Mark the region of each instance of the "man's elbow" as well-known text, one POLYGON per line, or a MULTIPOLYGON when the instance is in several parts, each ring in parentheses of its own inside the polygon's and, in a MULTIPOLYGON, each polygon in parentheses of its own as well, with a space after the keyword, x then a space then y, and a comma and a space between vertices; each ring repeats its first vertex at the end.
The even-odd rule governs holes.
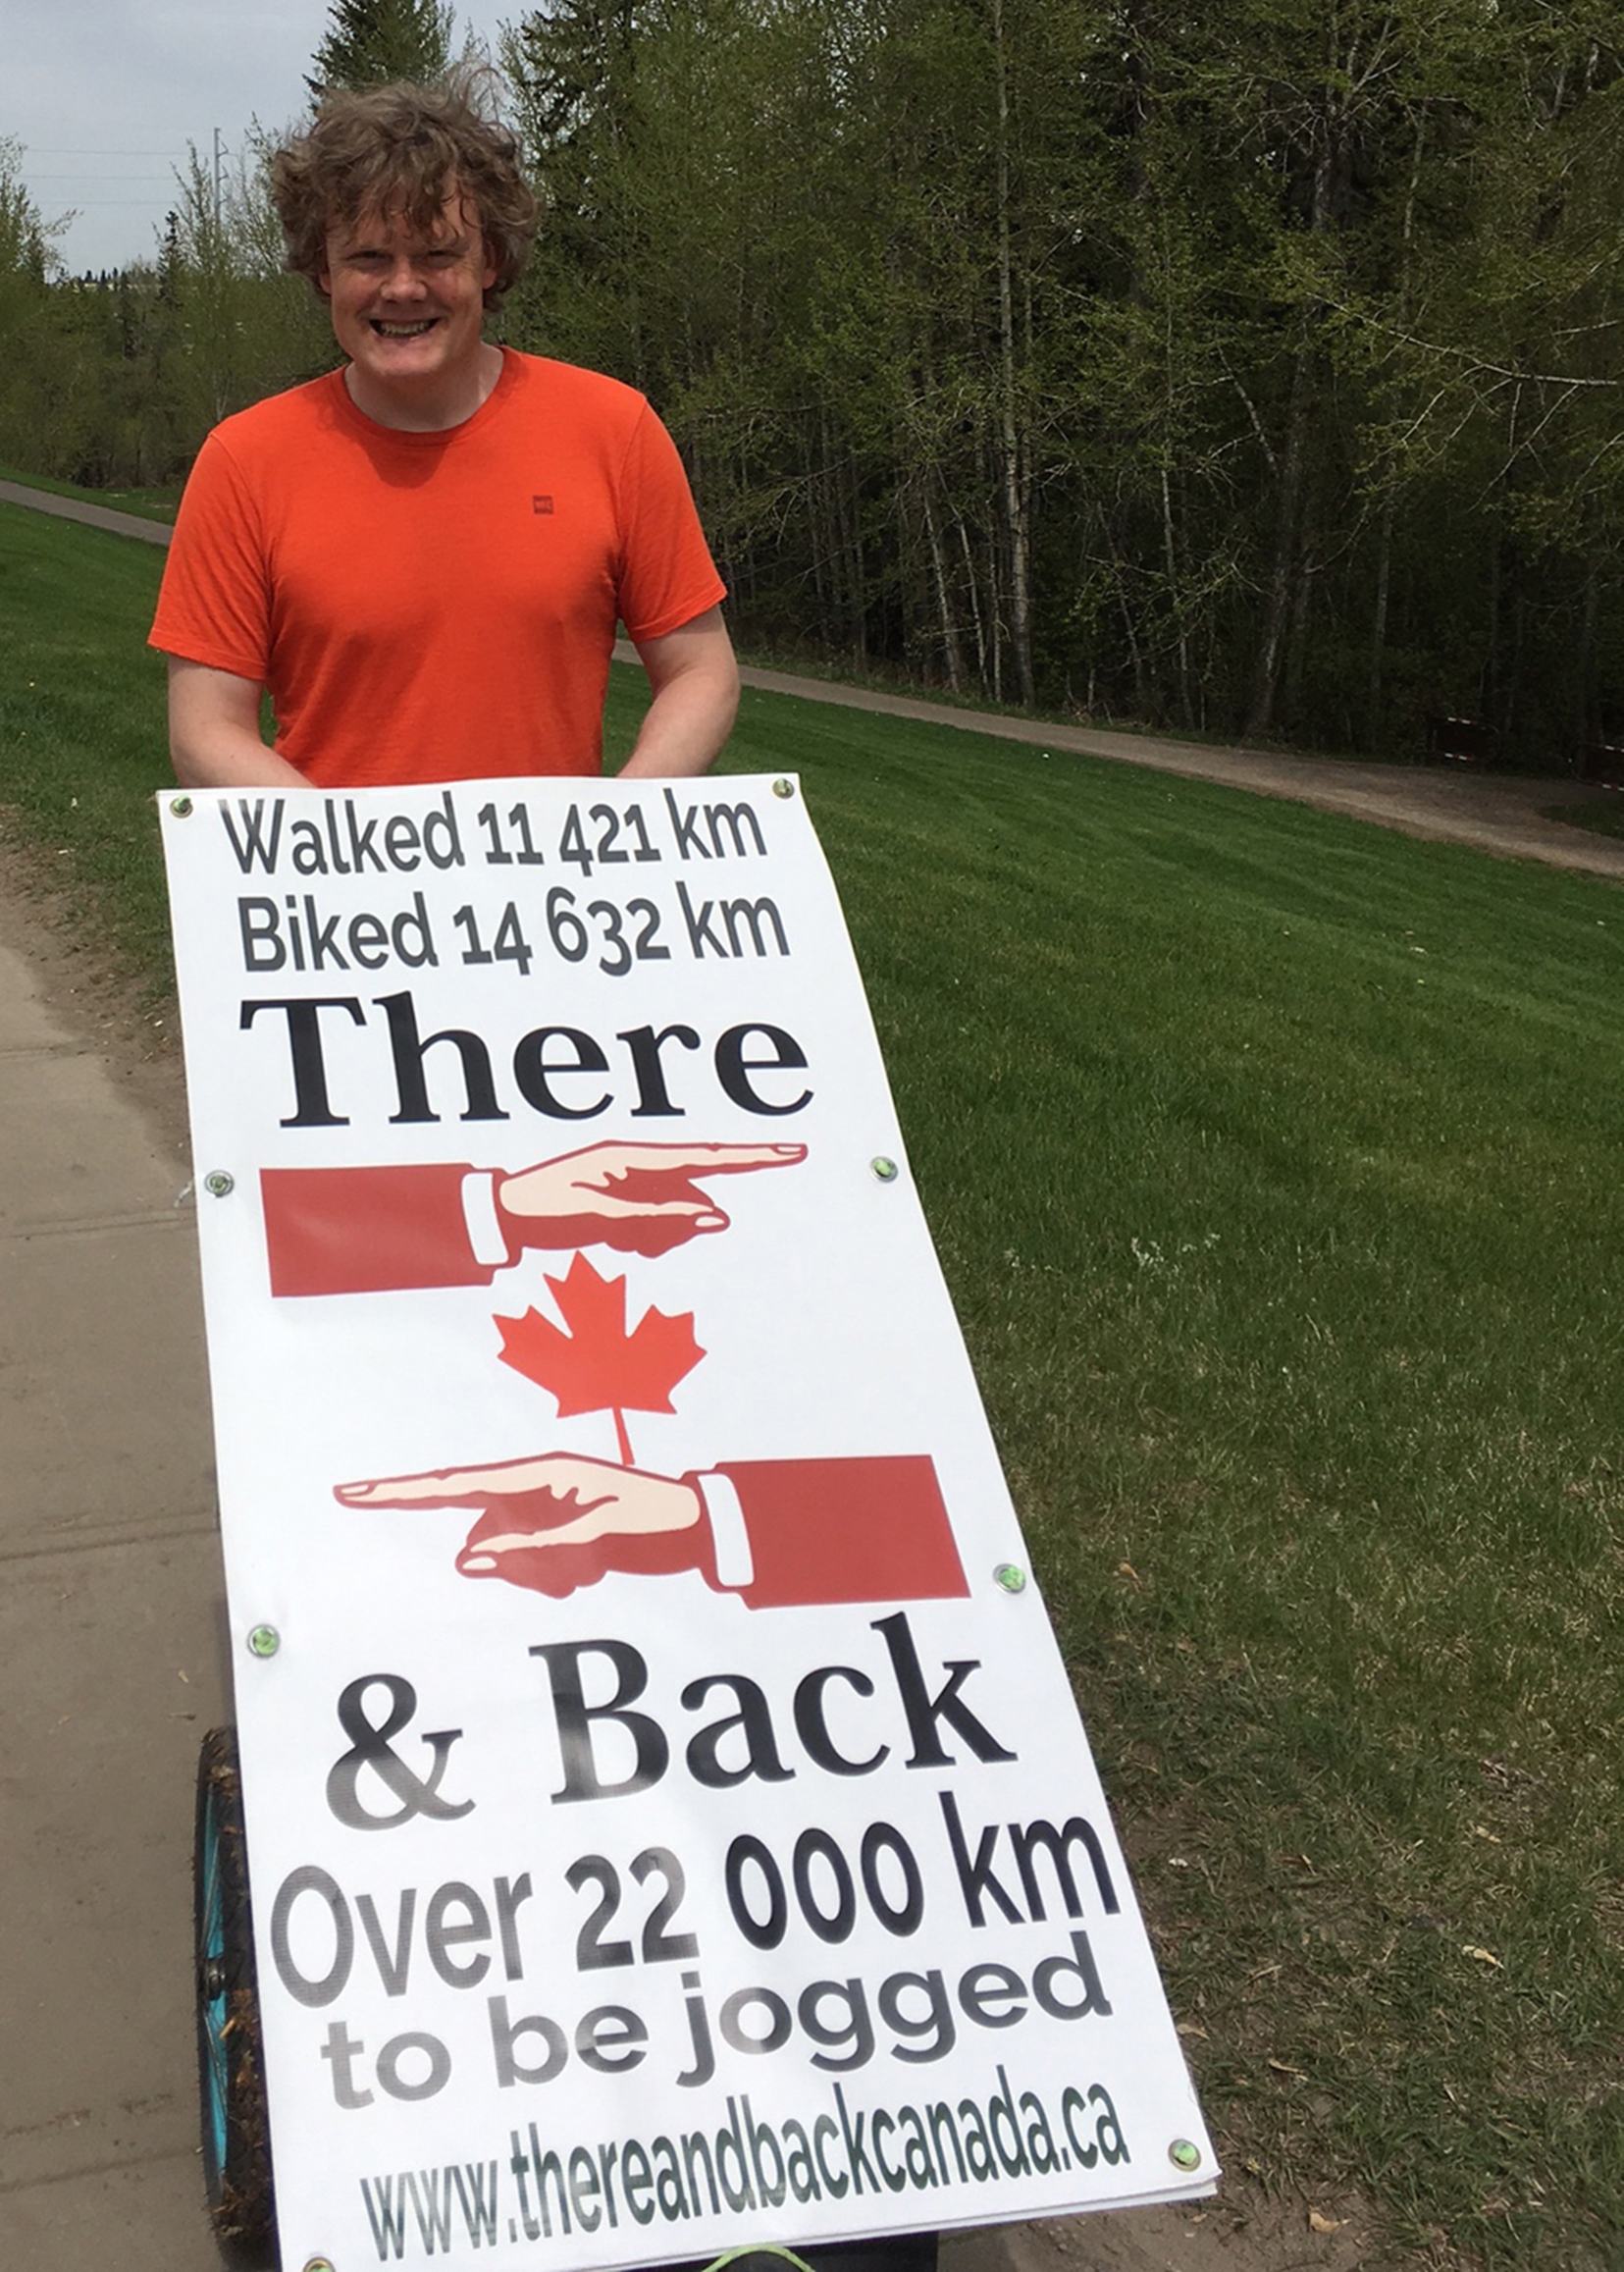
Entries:
POLYGON ((690 660, 668 674, 655 689, 656 698, 669 692, 673 713, 688 720, 688 728, 707 746, 707 765, 714 759, 731 732, 740 707, 741 685, 739 669, 730 646, 690 660))
POLYGON ((172 769, 177 783, 183 788, 208 786, 205 771, 184 736, 172 727, 169 737, 169 754, 172 769))

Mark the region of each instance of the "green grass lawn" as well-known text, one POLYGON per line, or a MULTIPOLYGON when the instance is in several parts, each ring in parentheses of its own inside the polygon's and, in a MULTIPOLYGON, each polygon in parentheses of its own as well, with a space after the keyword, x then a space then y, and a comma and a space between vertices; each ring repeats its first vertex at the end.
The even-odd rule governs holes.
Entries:
MULTIPOLYGON (((924 1195, 1017 1498, 1137 1876, 1203 2096, 1231 2170, 1320 2202, 1355 2192, 1381 2212, 1396 2261, 1600 2269, 1624 2261, 1624 1888, 1619 1730, 1624 1721, 1624 1186, 1619 1076, 1624 1030, 1624 893, 1606 882, 1495 860, 1194 782, 749 692, 728 766, 799 771, 840 883, 924 1195)), ((167 949, 150 790, 164 779, 160 665, 139 648, 161 561, 143 548, 0 508, 0 804, 121 948, 162 982, 167 949)), ((637 673, 615 671, 609 729, 619 751, 636 730, 637 673)))
POLYGON ((1624 836, 1624 790, 1612 794, 1610 800, 1581 805, 1561 804, 1545 809, 1545 818, 1599 834, 1615 837, 1624 836))

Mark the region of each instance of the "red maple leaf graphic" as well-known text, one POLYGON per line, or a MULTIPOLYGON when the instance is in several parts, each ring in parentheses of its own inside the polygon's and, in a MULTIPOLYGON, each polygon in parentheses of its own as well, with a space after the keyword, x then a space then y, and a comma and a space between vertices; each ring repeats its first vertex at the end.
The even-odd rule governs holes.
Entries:
POLYGON ((706 1354, 694 1338, 692 1313, 670 1316, 651 1307, 629 1334, 625 1322, 626 1279, 601 1277, 584 1255, 577 1253, 565 1279, 546 1278, 567 1331, 531 1308, 518 1318, 497 1317, 502 1336, 501 1359, 555 1397, 560 1418, 600 1409, 613 1410, 623 1464, 633 1463, 623 1414, 627 1409, 672 1412, 671 1391, 706 1354))

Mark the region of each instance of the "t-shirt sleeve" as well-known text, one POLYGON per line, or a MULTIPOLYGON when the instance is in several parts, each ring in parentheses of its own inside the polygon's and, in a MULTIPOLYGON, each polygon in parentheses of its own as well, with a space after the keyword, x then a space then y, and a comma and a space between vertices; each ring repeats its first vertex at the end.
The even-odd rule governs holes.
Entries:
POLYGON ((620 617, 633 641, 656 638, 679 628, 725 598, 727 589, 712 562, 676 446, 652 408, 643 406, 621 470, 617 502, 621 537, 617 604, 620 617))
POLYGON ((217 434, 206 440, 185 485, 170 547, 148 645, 173 656, 263 683, 268 676, 270 653, 270 586, 258 512, 237 465, 217 434))

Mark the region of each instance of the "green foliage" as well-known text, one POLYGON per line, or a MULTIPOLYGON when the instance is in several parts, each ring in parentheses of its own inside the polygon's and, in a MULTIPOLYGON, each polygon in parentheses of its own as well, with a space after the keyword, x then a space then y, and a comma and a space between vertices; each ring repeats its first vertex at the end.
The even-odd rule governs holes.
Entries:
POLYGON ((162 278, 171 326, 168 395, 188 461, 211 425, 265 395, 330 368, 336 354, 325 310, 306 281, 282 272, 282 232, 268 194, 268 161, 275 139, 256 126, 216 199, 212 177, 193 148, 171 221, 162 278))
MULTIPOLYGON (((1205 12, 1130 0, 550 0, 506 27, 499 60, 550 217, 503 323, 515 343, 608 370, 648 391, 683 447, 746 642, 818 665, 912 675, 956 693, 1202 732, 1418 755, 1439 713, 1480 720, 1507 759, 1558 772, 1624 732, 1624 76, 1614 0, 1245 0, 1205 12)), ((0 258, 8 357, 0 376, 0 452, 61 476, 148 482, 183 467, 213 416, 331 360, 318 307, 284 279, 257 158, 222 194, 193 160, 153 271, 76 287, 15 253, 0 258)), ((327 34, 345 72, 423 67, 387 41, 411 29, 442 61, 450 26, 445 0, 345 0, 327 34)))
POLYGON ((218 179, 194 147, 176 181, 177 198, 154 260, 99 277, 57 277, 36 257, 18 273, 5 266, 6 174, 0 163, 0 324, 11 291, 21 300, 6 331, 15 345, 0 373, 0 456, 32 473, 99 488, 162 487, 180 480, 211 425, 268 393, 329 368, 335 356, 329 324, 305 283, 281 272, 282 236, 270 203, 265 169, 272 137, 255 126, 236 161, 218 179))
POLYGON ((1624 590, 1611 487, 1618 477, 1619 68, 1611 10, 1554 13, 1531 0, 1357 0, 1191 12, 1075 0, 557 0, 512 26, 502 53, 553 219, 512 321, 519 341, 607 367, 652 391, 688 453, 750 639, 1009 697, 1032 674, 1042 702, 1156 722, 1419 751, 1430 712, 1482 716, 1522 760, 1560 768, 1624 707, 1624 590))
POLYGON ((71 333, 63 326, 50 284, 58 266, 54 240, 65 224, 46 222, 22 179, 23 149, 15 140, 0 135, 0 447, 31 463, 48 445, 52 396, 71 357, 71 333))
POLYGON ((307 85, 314 99, 329 87, 357 87, 396 79, 423 81, 439 78, 448 67, 454 18, 450 0, 332 0, 327 29, 314 54, 307 85))

